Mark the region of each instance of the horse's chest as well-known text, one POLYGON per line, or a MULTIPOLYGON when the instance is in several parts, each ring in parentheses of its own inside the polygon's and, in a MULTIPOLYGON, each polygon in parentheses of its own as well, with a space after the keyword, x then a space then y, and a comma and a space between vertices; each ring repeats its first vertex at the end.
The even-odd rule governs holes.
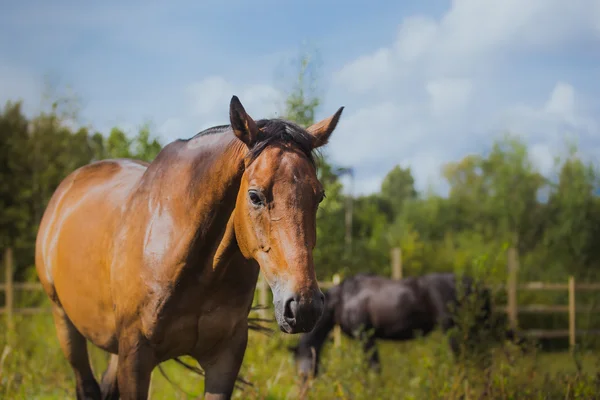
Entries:
POLYGON ((232 310, 225 309, 201 315, 197 320, 196 328, 197 330, 197 339, 195 347, 197 351, 201 353, 208 352, 217 346, 224 340, 232 336, 241 323, 245 323, 245 314, 240 310, 232 310))
POLYGON ((245 316, 242 310, 217 309, 217 310, 197 314, 181 315, 164 320, 162 324, 157 330, 161 333, 160 337, 155 337, 152 341, 158 356, 166 359, 182 355, 191 355, 200 356, 205 353, 209 353, 218 346, 232 336, 239 324, 245 322, 245 316))

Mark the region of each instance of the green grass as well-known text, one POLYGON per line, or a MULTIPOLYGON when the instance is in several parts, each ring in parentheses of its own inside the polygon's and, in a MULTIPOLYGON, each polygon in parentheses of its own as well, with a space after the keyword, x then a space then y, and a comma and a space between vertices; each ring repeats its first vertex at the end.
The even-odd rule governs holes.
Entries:
MULTIPOLYGON (((454 361, 444 336, 438 332, 426 338, 404 343, 379 342, 383 370, 381 376, 365 371, 361 347, 358 342, 343 338, 341 347, 326 346, 322 359, 321 375, 308 388, 305 398, 324 399, 476 399, 482 398, 519 399, 592 399, 600 389, 600 358, 594 352, 576 353, 576 358, 568 353, 540 353, 534 349, 525 356, 511 346, 493 349, 487 364, 468 361, 458 363, 454 361)), ((0 399, 59 399, 74 398, 74 383, 70 369, 60 350, 50 316, 19 317, 14 344, 0 366, 0 399)), ((240 399, 295 399, 300 397, 299 384, 291 355, 285 348, 299 338, 276 332, 271 338, 252 333, 242 369, 242 376, 255 385, 235 392, 234 397, 240 399)), ((155 369, 152 382, 152 399, 186 399, 198 397, 203 391, 203 379, 173 362, 163 363, 166 373, 180 388, 174 387, 155 369)), ((90 345, 92 364, 98 377, 106 366, 107 355, 90 345)), ((7 348, 5 335, 0 335, 0 352, 7 348)))

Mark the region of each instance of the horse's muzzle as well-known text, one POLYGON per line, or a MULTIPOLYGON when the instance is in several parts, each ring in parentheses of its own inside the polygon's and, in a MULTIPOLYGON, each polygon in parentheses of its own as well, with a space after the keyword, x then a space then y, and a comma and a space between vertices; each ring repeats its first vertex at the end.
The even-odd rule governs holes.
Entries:
POLYGON ((322 315, 324 308, 324 295, 319 289, 315 289, 310 294, 301 296, 297 294, 285 297, 276 304, 276 308, 281 307, 284 309, 279 314, 280 318, 277 318, 280 328, 283 332, 291 334, 308 332, 312 331, 314 327, 322 315))

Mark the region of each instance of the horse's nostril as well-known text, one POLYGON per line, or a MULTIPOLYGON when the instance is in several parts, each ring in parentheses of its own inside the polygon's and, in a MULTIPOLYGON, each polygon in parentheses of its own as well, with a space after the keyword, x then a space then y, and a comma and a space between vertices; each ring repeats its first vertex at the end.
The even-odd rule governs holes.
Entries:
POLYGON ((324 304, 325 302, 325 297, 323 293, 321 293, 319 297, 320 297, 322 303, 324 304))
POLYGON ((286 301, 284 309, 284 317, 288 320, 294 320, 296 316, 296 310, 297 306, 296 301, 292 298, 291 298, 286 301))

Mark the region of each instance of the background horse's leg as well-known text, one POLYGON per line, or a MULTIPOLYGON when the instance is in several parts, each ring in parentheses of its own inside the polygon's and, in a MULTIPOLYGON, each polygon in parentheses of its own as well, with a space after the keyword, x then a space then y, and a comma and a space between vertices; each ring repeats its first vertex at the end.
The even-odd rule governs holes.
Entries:
POLYGON ((448 342, 451 350, 455 358, 458 358, 460 354, 460 348, 459 335, 457 331, 452 329, 456 327, 453 318, 447 316, 440 321, 441 330, 447 337, 448 342))
POLYGON ((456 332, 452 332, 448 337, 448 342, 455 359, 458 359, 461 353, 460 343, 459 342, 459 338, 456 332))
POLYGON ((234 335, 224 348, 216 354, 212 355, 210 360, 197 360, 205 371, 205 400, 230 400, 243 359, 247 344, 248 334, 247 322, 243 322, 237 330, 234 335))
POLYGON ((114 354, 111 354, 109 363, 107 368, 102 377, 101 385, 102 399, 105 400, 115 400, 119 399, 119 393, 117 381, 118 359, 118 355, 114 354))
POLYGON ((382 372, 381 371, 380 361, 375 339, 373 335, 365 333, 362 336, 363 350, 368 359, 369 367, 378 373, 382 372))
POLYGON ((87 348, 87 343, 85 337, 77 330, 61 307, 56 304, 53 308, 53 316, 59 342, 65 356, 74 370, 76 381, 76 393, 77 399, 101 399, 101 394, 100 389, 91 369, 87 348))
POLYGON ((117 377, 118 389, 121 399, 126 400, 136 400, 147 399, 148 395, 152 371, 157 364, 153 351, 151 348, 137 332, 131 333, 123 332, 125 333, 120 335, 118 360, 117 377))

